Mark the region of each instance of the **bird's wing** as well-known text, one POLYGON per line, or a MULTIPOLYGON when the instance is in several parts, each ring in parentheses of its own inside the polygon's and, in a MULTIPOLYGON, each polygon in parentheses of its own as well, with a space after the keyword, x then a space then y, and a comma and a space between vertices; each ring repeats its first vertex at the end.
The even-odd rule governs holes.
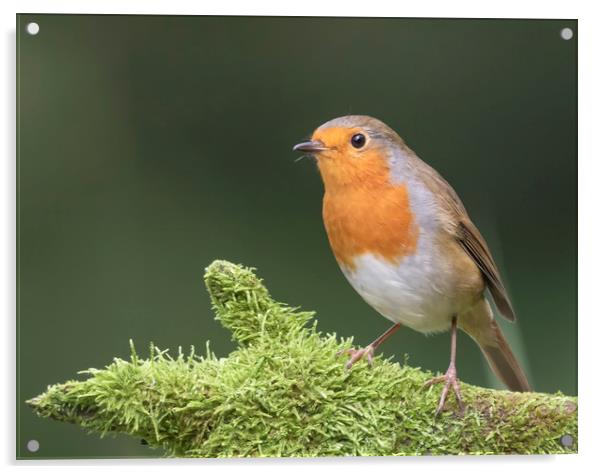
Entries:
POLYGON ((501 279, 500 274, 484 239, 474 224, 465 216, 460 220, 458 227, 458 240, 460 244, 480 269, 485 278, 488 287, 498 309, 503 316, 511 321, 515 321, 516 317, 509 298, 501 279))
POLYGON ((439 197, 443 206, 447 212, 448 221, 444 226, 450 234, 454 236, 460 245, 473 260, 483 274, 488 288, 500 313, 510 321, 515 321, 516 317, 506 290, 502 282, 500 274, 484 238, 470 219, 464 206, 457 194, 449 183, 434 169, 414 155, 417 160, 415 165, 423 180, 435 195, 439 197))

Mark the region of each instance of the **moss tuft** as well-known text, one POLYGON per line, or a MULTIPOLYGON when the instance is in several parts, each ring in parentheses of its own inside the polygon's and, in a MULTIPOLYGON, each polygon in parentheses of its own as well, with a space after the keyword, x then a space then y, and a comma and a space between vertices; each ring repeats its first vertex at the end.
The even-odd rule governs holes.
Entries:
POLYGON ((373 368, 361 363, 346 371, 338 351, 351 346, 351 339, 342 340, 317 332, 316 323, 307 325, 314 315, 274 301, 253 270, 224 261, 215 261, 206 269, 205 280, 217 319, 230 330, 239 347, 226 358, 219 359, 207 349, 205 356, 180 351, 175 358, 151 345, 148 358, 140 359, 132 343, 130 361, 116 359, 102 370, 89 369, 85 381, 71 381, 49 387, 45 393, 27 402, 41 416, 74 423, 102 435, 113 432, 122 432, 144 439, 150 447, 162 447, 169 456, 206 457, 251 456, 306 456, 539 453, 564 453, 577 451, 577 399, 560 394, 516 393, 486 389, 462 384, 467 409, 462 417, 451 399, 441 417, 435 420, 434 413, 441 387, 422 388, 432 374, 376 357, 373 368), (568 435, 575 441, 568 448, 560 444, 560 437, 568 435))

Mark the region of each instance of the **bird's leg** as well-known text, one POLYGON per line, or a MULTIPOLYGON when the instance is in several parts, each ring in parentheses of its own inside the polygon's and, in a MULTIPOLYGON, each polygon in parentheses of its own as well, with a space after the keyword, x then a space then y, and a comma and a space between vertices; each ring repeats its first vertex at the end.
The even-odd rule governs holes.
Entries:
POLYGON ((459 408, 462 413, 464 410, 456 368, 456 351, 457 329, 457 318, 455 315, 452 319, 451 330, 451 351, 450 364, 445 375, 434 378, 426 382, 425 386, 429 387, 430 386, 437 383, 445 383, 438 406, 436 413, 436 416, 440 414, 444 406, 451 385, 452 386, 459 408))
POLYGON ((367 361, 370 366, 372 365, 375 349, 402 326, 398 323, 391 327, 385 332, 370 344, 364 348, 360 349, 348 349, 338 352, 337 355, 345 353, 351 356, 345 366, 348 369, 359 360, 366 357, 367 361))

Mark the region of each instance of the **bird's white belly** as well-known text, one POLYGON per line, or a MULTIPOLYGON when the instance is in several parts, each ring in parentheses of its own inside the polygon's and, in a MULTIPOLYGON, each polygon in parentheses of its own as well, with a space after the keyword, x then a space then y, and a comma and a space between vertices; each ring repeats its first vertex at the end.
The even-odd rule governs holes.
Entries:
POLYGON ((368 253, 357 256, 354 261, 356 267, 352 270, 341 266, 343 272, 353 287, 369 305, 391 321, 402 324, 420 332, 428 333, 449 330, 452 316, 460 310, 454 294, 454 289, 449 286, 449 273, 450 269, 441 264, 444 259, 438 258, 431 252, 420 251, 426 248, 419 249, 415 254, 403 258, 400 263, 393 263, 368 253))

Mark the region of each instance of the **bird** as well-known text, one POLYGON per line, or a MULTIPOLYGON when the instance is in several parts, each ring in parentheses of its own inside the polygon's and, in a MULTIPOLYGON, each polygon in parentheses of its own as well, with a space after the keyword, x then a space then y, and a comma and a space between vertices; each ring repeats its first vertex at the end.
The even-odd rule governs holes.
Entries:
POLYGON ((461 412, 464 408, 456 365, 457 329, 463 330, 477 343, 493 372, 512 391, 532 391, 528 380, 494 316, 488 294, 502 317, 515 322, 516 315, 496 264, 484 238, 470 218, 462 202, 450 184, 434 169, 420 158, 393 129, 378 119, 364 115, 346 115, 328 121, 316 128, 309 140, 296 144, 292 150, 314 157, 324 185, 322 216, 329 243, 340 268, 349 283, 368 305, 394 324, 367 347, 345 351, 349 358, 345 366, 349 369, 363 358, 371 366, 375 351, 382 343, 403 326, 425 334, 451 331, 450 363, 445 374, 431 379, 424 385, 444 384, 435 415, 442 413, 451 388, 461 412))

